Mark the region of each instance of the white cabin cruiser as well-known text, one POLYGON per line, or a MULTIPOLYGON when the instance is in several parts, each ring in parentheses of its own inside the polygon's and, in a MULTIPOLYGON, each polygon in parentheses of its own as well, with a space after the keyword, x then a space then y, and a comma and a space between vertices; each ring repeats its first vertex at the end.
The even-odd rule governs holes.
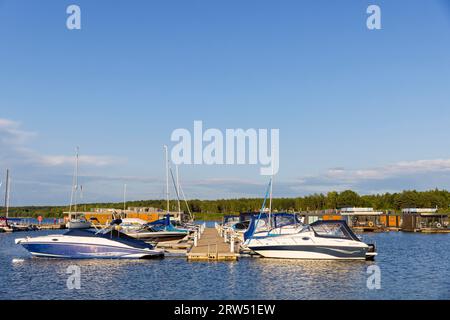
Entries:
POLYGON ((92 223, 86 219, 83 213, 72 213, 69 215, 69 219, 66 224, 66 228, 69 229, 88 229, 92 227, 92 223))
POLYGON ((248 237, 244 245, 261 256, 268 258, 325 260, 373 260, 377 254, 374 245, 369 245, 361 241, 352 231, 344 221, 318 221, 310 225, 289 226, 289 230, 282 230, 286 227, 275 228, 266 234, 258 236, 258 234, 248 237))
POLYGON ((189 235, 191 231, 187 229, 183 229, 175 227, 172 223, 170 219, 170 215, 168 215, 163 219, 146 224, 136 229, 131 228, 124 232, 130 237, 144 241, 153 244, 161 242, 177 241, 185 238, 189 235))
POLYGON ((116 230, 116 225, 121 223, 117 220, 112 225, 97 231, 78 229, 69 230, 65 235, 52 235, 30 238, 16 239, 15 243, 21 245, 30 252, 33 256, 40 257, 82 259, 98 259, 102 258, 117 259, 146 259, 164 256, 164 252, 159 250, 155 250, 153 246, 142 241, 134 239, 116 230))

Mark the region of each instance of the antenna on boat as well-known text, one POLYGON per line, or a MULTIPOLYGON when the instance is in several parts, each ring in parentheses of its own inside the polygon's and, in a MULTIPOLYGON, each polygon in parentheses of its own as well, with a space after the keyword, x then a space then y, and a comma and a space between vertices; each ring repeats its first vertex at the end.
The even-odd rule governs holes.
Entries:
POLYGON ((167 214, 170 214, 170 204, 169 195, 170 197, 169 190, 169 166, 168 153, 168 149, 167 145, 164 145, 165 156, 166 172, 166 192, 167 210, 167 214))

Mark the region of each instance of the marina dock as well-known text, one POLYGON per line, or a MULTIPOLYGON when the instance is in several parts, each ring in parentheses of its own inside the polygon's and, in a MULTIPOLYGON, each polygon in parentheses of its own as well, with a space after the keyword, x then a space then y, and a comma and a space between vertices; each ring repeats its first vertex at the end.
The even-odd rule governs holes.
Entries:
POLYGON ((219 230, 215 228, 204 228, 203 232, 202 232, 200 237, 196 240, 190 251, 188 251, 187 256, 188 261, 238 261, 239 254, 234 252, 239 247, 230 243, 226 242, 226 237, 222 237, 219 230))

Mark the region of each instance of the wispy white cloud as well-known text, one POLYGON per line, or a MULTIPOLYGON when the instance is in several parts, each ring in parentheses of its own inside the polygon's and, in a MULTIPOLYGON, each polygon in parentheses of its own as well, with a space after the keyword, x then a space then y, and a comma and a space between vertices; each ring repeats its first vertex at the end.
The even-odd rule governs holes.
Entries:
MULTIPOLYGON (((73 165, 74 161, 74 156, 66 155, 50 155, 40 154, 28 146, 30 140, 37 137, 37 133, 22 129, 21 123, 10 119, 0 118, 0 146, 1 152, 0 159, 0 163, 8 167, 11 163, 15 164, 20 163, 30 165, 52 167, 73 165)), ((123 163, 124 159, 110 156, 82 155, 80 158, 80 165, 99 167, 123 163)))
POLYGON ((422 173, 445 172, 450 172, 450 159, 433 159, 429 160, 404 161, 376 168, 362 169, 347 170, 343 168, 334 168, 329 170, 324 176, 332 179, 336 179, 351 182, 356 182, 361 180, 380 179, 384 179, 396 176, 422 173))
MULTIPOLYGON (((102 166, 106 166, 123 162, 123 160, 108 156, 92 156, 86 155, 88 156, 80 156, 79 161, 80 165, 91 166, 96 166, 94 167, 102 166)), ((49 155, 45 155, 41 156, 36 156, 35 160, 42 165, 47 166, 55 166, 72 165, 74 162, 74 156, 49 155)))
POLYGON ((302 177, 298 178, 298 190, 305 190, 317 192, 326 192, 332 190, 339 190, 352 189, 361 192, 367 193, 376 192, 383 192, 396 190, 420 188, 448 187, 450 181, 445 181, 450 174, 450 159, 425 159, 427 160, 401 161, 396 163, 378 167, 358 169, 332 168, 321 174, 302 177))
MULTIPOLYGON (((361 193, 368 193, 400 191, 404 189, 450 188, 450 158, 410 161, 402 161, 373 168, 331 168, 323 173, 282 180, 277 177, 274 189, 274 197, 292 197, 314 193, 325 193, 333 190, 340 191, 350 188, 361 193)), ((30 147, 33 140, 39 138, 39 134, 24 129, 21 123, 6 119, 0 118, 0 169, 9 166, 13 168, 14 194, 13 202, 18 205, 27 204, 57 204, 66 203, 70 192, 72 168, 75 160, 73 155, 59 155, 41 154, 30 147)), ((127 159, 103 155, 82 155, 79 160, 85 174, 80 176, 85 192, 84 200, 89 202, 112 201, 120 201, 124 182, 128 185, 129 199, 165 198, 165 180, 161 177, 129 176, 117 174, 114 170, 127 159)), ((264 197, 267 181, 258 177, 254 179, 241 177, 217 176, 211 178, 195 177, 181 181, 187 198, 209 199, 251 197, 264 197)), ((176 197, 171 184, 171 196, 176 197)))
POLYGON ((0 139, 1 143, 13 146, 22 144, 24 143, 37 134, 33 132, 25 131, 20 129, 21 123, 8 119, 0 118, 0 139))

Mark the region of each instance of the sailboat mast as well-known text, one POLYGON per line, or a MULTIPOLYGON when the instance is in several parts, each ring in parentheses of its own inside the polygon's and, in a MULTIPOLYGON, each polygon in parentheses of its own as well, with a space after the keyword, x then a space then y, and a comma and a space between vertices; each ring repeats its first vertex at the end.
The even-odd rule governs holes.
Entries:
POLYGON ((183 197, 186 207, 188 211, 189 215, 191 221, 194 221, 194 216, 191 211, 188 203, 183 190, 181 186, 181 185, 179 186, 181 194, 183 197))
POLYGON ((77 147, 76 156, 76 160, 75 177, 75 187, 74 185, 75 193, 74 200, 75 212, 77 212, 77 201, 78 183, 78 178, 79 160, 79 147, 77 147))
POLYGON ((169 166, 168 153, 168 149, 167 145, 164 145, 165 155, 166 173, 166 192, 167 210, 168 215, 170 212, 170 203, 169 196, 170 198, 169 191, 169 166))
POLYGON ((5 197, 5 204, 6 214, 6 218, 8 218, 9 210, 9 189, 10 185, 9 180, 9 169, 7 169, 6 174, 5 197))
POLYGON ((272 213, 273 195, 273 186, 274 174, 273 165, 272 168, 272 174, 270 182, 270 194, 269 211, 269 227, 272 227, 272 221, 271 216, 272 218, 272 213))
POLYGON ((178 203, 178 212, 181 213, 181 208, 180 195, 180 191, 179 174, 179 168, 177 164, 176 167, 176 187, 178 203))
POLYGON ((127 188, 127 184, 124 184, 124 188, 123 199, 123 211, 127 210, 126 209, 126 196, 127 188))
POLYGON ((71 219, 71 214, 74 200, 75 192, 75 187, 77 182, 76 178, 77 174, 77 170, 78 152, 78 147, 76 150, 76 162, 75 166, 74 171, 72 182, 71 193, 70 203, 69 210, 69 219, 71 219))

